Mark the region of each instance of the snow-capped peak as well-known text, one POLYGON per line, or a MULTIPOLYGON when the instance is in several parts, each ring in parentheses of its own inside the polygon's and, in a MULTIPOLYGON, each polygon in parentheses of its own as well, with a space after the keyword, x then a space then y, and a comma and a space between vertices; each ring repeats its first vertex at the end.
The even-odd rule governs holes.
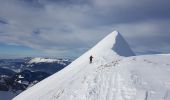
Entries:
POLYGON ((121 56, 126 56, 124 57, 133 56, 135 55, 131 49, 128 44, 118 31, 114 31, 108 35, 95 46, 92 48, 93 51, 97 53, 102 52, 106 52, 108 50, 112 50, 117 54, 121 56))
POLYGON ((57 59, 44 58, 40 57, 37 57, 32 59, 28 62, 29 64, 36 63, 50 63, 58 61, 57 59))

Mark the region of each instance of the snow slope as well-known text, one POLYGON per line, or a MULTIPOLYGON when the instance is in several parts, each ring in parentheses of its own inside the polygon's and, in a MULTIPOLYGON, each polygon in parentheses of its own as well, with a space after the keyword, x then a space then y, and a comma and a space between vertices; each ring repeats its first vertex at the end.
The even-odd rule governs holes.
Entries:
POLYGON ((95 46, 77 59, 65 68, 57 73, 51 76, 32 87, 18 95, 12 100, 170 100, 170 95, 169 91, 170 85, 170 64, 168 59, 170 59, 170 55, 158 55, 138 56, 134 56, 134 54, 131 50, 126 42, 120 34, 116 30, 106 37, 95 46), (94 58, 93 64, 89 64, 89 59, 88 59, 91 54, 94 58), (131 56, 133 57, 126 57, 131 56))

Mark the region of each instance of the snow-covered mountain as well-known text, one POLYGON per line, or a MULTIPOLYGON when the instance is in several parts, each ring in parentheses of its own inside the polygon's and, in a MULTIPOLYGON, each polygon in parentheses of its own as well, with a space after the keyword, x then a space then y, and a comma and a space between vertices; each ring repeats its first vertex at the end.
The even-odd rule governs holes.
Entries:
POLYGON ((37 71, 42 71, 53 74, 54 73, 60 70, 65 67, 69 64, 70 64, 72 60, 71 59, 61 58, 51 58, 35 57, 36 58, 26 57, 28 58, 12 59, 0 59, 0 71, 0 75, 3 75, 5 72, 1 68, 3 68, 11 70, 16 72, 20 72, 24 70, 37 71))
POLYGON ((44 63, 42 62, 49 63, 56 62, 57 60, 58 59, 54 59, 46 58, 39 57, 31 59, 28 63, 30 64, 35 63, 44 63))
POLYGON ((12 100, 170 100, 170 91, 169 93, 170 85, 170 65, 169 58, 170 60, 170 55, 156 55, 138 56, 134 56, 134 54, 130 48, 127 43, 120 34, 116 30, 107 36, 95 46, 62 70, 40 82, 34 86, 23 92, 12 100), (89 64, 89 57, 91 54, 94 58, 92 64, 89 64))
POLYGON ((28 62, 29 64, 36 63, 52 63, 56 62, 61 63, 65 61, 70 61, 67 59, 59 59, 45 58, 41 57, 37 57, 32 59, 28 62))

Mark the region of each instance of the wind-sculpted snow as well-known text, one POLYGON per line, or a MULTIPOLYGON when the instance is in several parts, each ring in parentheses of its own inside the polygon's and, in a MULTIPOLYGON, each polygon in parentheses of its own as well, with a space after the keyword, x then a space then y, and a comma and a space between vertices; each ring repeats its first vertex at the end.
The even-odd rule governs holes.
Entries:
POLYGON ((133 52, 127 46, 126 42, 115 42, 120 40, 115 39, 122 39, 117 37, 119 32, 113 32, 91 49, 74 61, 64 69, 42 81, 34 86, 30 88, 16 97, 12 100, 170 100, 170 95, 169 91, 170 85, 170 65, 169 61, 170 57, 169 55, 158 55, 138 56, 134 56, 133 52), (94 58, 93 63, 89 65, 89 57, 91 54, 94 58), (120 51, 119 53, 114 50, 126 50, 130 52, 126 53, 120 51), (133 56, 131 57, 122 57, 124 56, 133 56))
POLYGON ((116 40, 116 42, 113 47, 112 49, 118 54, 118 55, 127 57, 130 56, 134 56, 135 55, 132 50, 131 50, 129 46, 126 42, 121 35, 122 34, 117 34, 116 38, 115 42, 116 40))

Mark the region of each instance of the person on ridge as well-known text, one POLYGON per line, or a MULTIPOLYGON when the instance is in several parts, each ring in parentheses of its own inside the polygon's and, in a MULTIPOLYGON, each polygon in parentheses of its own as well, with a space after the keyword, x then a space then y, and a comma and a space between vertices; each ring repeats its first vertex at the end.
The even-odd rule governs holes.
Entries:
POLYGON ((92 55, 88 58, 90 59, 90 63, 92 63, 93 56, 92 55))

